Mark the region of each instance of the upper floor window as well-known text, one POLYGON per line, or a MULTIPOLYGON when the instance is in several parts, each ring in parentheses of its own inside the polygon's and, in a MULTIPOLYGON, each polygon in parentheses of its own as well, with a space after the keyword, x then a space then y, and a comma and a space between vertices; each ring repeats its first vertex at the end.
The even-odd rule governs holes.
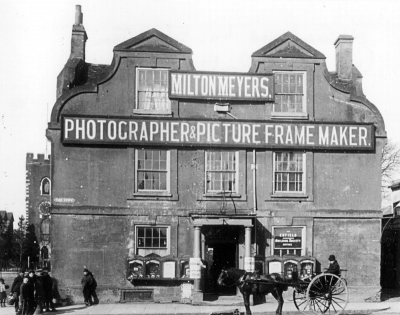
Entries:
POLYGON ((168 69, 160 69, 138 68, 136 78, 136 103, 135 110, 148 112, 161 113, 165 113, 170 112, 171 107, 171 103, 168 97, 168 69))
POLYGON ((273 165, 274 172, 274 193, 305 193, 305 153, 287 152, 274 152, 274 167, 273 165))
POLYGON ((231 192, 238 193, 238 152, 234 151, 206 151, 206 168, 205 172, 206 186, 206 192, 231 192))
POLYGON ((274 105, 273 112, 288 113, 306 113, 306 86, 305 73, 301 72, 288 71, 288 72, 274 72, 275 82, 275 101, 274 105))
POLYGON ((50 182, 49 178, 46 177, 42 179, 40 186, 40 190, 42 195, 49 195, 50 193, 50 182))
POLYGON ((169 176, 170 172, 169 167, 169 150, 149 149, 143 149, 141 150, 136 150, 136 179, 137 177, 136 186, 136 191, 169 191, 169 176))

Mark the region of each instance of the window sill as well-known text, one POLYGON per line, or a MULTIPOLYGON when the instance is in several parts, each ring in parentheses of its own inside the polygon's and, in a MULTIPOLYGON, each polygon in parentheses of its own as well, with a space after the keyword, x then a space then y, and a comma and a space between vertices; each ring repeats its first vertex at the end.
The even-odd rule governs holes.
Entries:
POLYGON ((280 198, 297 199, 304 199, 308 198, 308 195, 301 193, 273 193, 275 194, 271 194, 271 198, 280 198))
POLYGON ((271 114, 271 118, 274 119, 291 119, 296 120, 296 119, 300 120, 304 120, 308 119, 308 114, 303 112, 299 113, 301 112, 272 112, 271 114))
POLYGON ((134 193, 133 192, 133 196, 136 197, 172 197, 172 194, 168 192, 159 192, 142 191, 134 193))
POLYGON ((241 198, 241 195, 237 193, 232 193, 224 192, 226 193, 219 192, 221 193, 216 192, 214 193, 209 193, 203 194, 203 197, 210 198, 221 198, 221 199, 225 197, 225 198, 229 197, 236 198, 241 198))
POLYGON ((172 111, 170 110, 155 110, 137 109, 133 109, 133 114, 142 115, 172 115, 172 111))

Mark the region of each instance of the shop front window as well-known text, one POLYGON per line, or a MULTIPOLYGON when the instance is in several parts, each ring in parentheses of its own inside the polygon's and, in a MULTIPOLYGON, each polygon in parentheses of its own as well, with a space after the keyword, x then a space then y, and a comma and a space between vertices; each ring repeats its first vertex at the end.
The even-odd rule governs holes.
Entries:
POLYGON ((206 170, 205 174, 206 182, 206 192, 237 192, 238 182, 238 152, 234 151, 206 151, 206 170))
POLYGON ((167 248, 167 227, 137 227, 137 248, 154 248, 156 249, 161 248, 167 248))
POLYGON ((169 112, 171 108, 171 103, 168 96, 168 70, 164 69, 153 69, 137 68, 136 85, 136 105, 135 110, 144 111, 148 111, 148 113, 162 113, 169 112))
POLYGON ((305 153, 287 152, 274 152, 274 193, 303 193, 305 190, 305 176, 304 172, 305 168, 305 153))
POLYGON ((135 242, 136 240, 136 254, 143 256, 146 256, 150 254, 155 254, 163 257, 170 254, 170 232, 168 226, 137 226, 135 231, 136 233, 135 242))

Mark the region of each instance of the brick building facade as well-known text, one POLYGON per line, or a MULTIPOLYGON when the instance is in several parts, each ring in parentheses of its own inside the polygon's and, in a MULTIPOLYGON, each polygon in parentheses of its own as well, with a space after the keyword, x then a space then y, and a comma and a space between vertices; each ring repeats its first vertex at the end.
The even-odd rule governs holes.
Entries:
POLYGON ((86 34, 79 5, 72 33, 71 55, 57 79, 57 98, 47 130, 47 137, 52 143, 51 165, 52 183, 51 207, 52 221, 51 235, 53 275, 59 279, 59 286, 72 300, 82 300, 79 282, 84 264, 93 271, 99 284, 100 300, 109 301, 130 298, 134 300, 202 300, 205 293, 236 294, 215 287, 216 277, 223 264, 266 273, 278 270, 288 276, 294 268, 303 273, 324 270, 329 254, 335 254, 341 266, 348 271, 346 276, 350 290, 367 297, 379 289, 380 267, 380 175, 381 151, 386 141, 384 122, 379 111, 363 94, 361 74, 352 63, 352 36, 341 36, 335 41, 337 72, 328 72, 323 54, 289 32, 253 53, 250 71, 242 73, 199 72, 195 70, 191 49, 153 28, 114 47, 114 56, 110 65, 89 64, 85 59, 86 34))

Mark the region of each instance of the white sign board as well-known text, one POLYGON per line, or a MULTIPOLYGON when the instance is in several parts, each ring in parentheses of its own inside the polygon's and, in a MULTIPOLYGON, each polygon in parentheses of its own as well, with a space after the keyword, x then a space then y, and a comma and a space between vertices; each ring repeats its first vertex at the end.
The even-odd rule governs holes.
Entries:
POLYGON ((255 258, 253 257, 244 257, 244 269, 248 272, 254 272, 255 268, 255 258))
POLYGON ((268 270, 269 274, 274 273, 282 273, 282 263, 280 262, 274 261, 276 262, 269 262, 269 266, 268 270))
POLYGON ((189 264, 190 268, 190 278, 193 279, 201 279, 201 267, 202 265, 201 258, 190 258, 189 264))

